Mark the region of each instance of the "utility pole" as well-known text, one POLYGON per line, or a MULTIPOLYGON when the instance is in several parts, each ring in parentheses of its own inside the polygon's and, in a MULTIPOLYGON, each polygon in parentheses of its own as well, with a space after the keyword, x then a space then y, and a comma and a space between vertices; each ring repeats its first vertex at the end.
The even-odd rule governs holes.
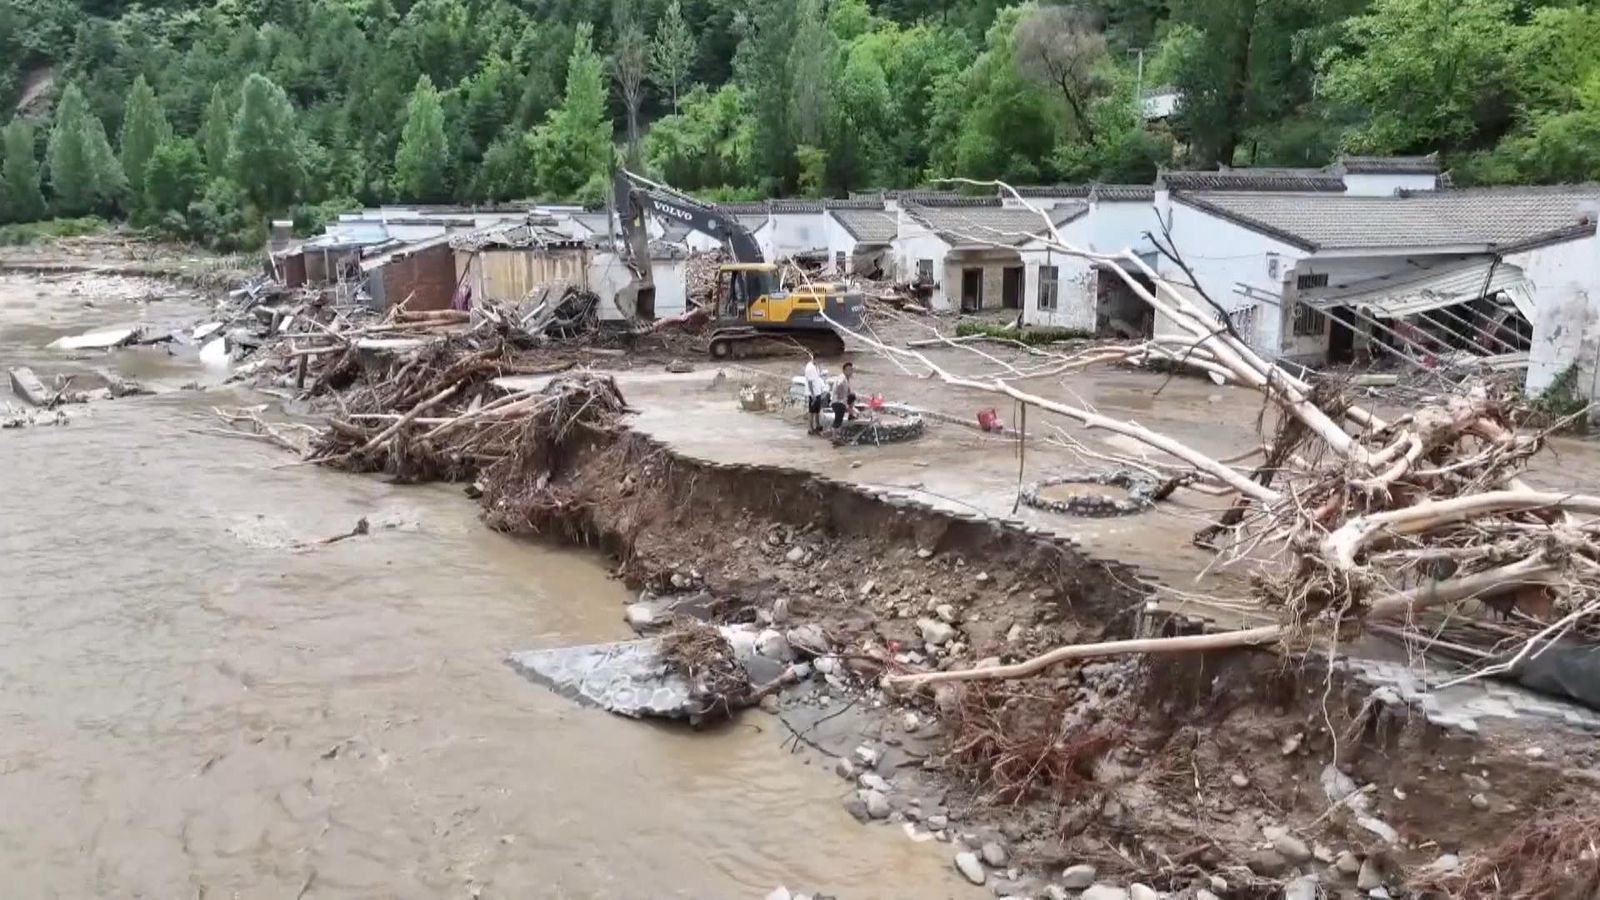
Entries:
POLYGON ((1143 89, 1143 72, 1145 48, 1131 48, 1127 52, 1137 54, 1135 102, 1136 125, 1142 128, 1145 120, 1143 89))

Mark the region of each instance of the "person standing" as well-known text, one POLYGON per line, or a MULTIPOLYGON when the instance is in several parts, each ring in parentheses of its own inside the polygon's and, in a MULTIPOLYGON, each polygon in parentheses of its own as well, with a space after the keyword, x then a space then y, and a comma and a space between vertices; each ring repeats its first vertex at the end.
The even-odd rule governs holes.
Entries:
POLYGON ((847 416, 853 418, 856 399, 852 384, 853 364, 847 361, 842 367, 842 374, 833 381, 831 388, 831 404, 834 417, 832 427, 836 430, 840 428, 847 416))
POLYGON ((808 361, 804 370, 804 377, 807 392, 808 434, 819 434, 822 430, 821 415, 829 390, 822 368, 813 356, 808 361))

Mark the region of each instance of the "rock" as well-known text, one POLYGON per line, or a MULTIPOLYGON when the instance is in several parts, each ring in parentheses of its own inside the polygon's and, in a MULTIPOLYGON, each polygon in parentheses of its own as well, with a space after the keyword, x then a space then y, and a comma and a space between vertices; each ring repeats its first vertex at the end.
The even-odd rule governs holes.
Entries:
POLYGON ((1525 749, 1524 754, 1530 758, 1535 759, 1541 759, 1545 754, 1545 750, 1541 747, 1533 746, 1525 749))
POLYGON ((856 776, 855 767, 847 757, 840 757, 835 760, 834 767, 835 774, 845 780, 854 781, 856 776))
POLYGON ((17 397, 36 407, 46 407, 52 395, 29 367, 20 366, 9 369, 9 375, 13 392, 17 397))
POLYGON ((1021 640, 1024 635, 1024 630, 1022 625, 1019 623, 1011 626, 1007 633, 1007 639, 1008 643, 1016 643, 1021 640))
POLYGON ((933 555, 933 551, 926 548, 919 548, 916 552, 917 558, 925 560, 931 558, 933 555))
POLYGON ((1242 773, 1235 773, 1230 776, 1230 780, 1233 785, 1238 788, 1246 788, 1251 784, 1250 779, 1242 773))
POLYGON ((1313 843, 1312 848, 1312 855, 1318 862, 1327 865, 1332 864, 1335 859, 1335 855, 1332 849, 1320 843, 1313 843))
POLYGON ((1348 877, 1355 877, 1361 869, 1361 861, 1351 852, 1346 850, 1339 853, 1334 863, 1334 868, 1342 874, 1348 877))
POLYGON ((790 619, 791 603, 790 597, 779 597, 773 603, 770 615, 771 620, 773 624, 781 625, 786 623, 790 619))
POLYGON ((1219 875, 1213 874, 1208 879, 1211 890, 1219 894, 1226 895, 1229 890, 1228 881, 1219 875))
POLYGON ((1265 877, 1273 878, 1285 874, 1290 868, 1289 862, 1275 850, 1256 850, 1247 854, 1245 858, 1246 865, 1254 872, 1265 877))
MULTIPOLYGON (((825 676, 833 676, 839 669, 840 662, 836 657, 830 656, 819 656, 813 662, 816 671, 825 676)), ((798 646, 800 645, 791 638, 791 644, 798 646)))
POLYGON ((1361 863, 1357 878, 1357 887, 1363 891, 1382 886, 1384 879, 1382 870, 1374 859, 1368 858, 1361 863))
POLYGON ((864 745, 856 747, 853 753, 855 759, 863 766, 870 769, 876 767, 881 758, 882 754, 881 750, 864 745))
POLYGON ((1284 900, 1319 900, 1321 893, 1319 884, 1314 876, 1306 876, 1296 879, 1285 885, 1283 895, 1284 900))
POLYGON ((783 634, 774 629, 765 629, 758 634, 756 640, 756 652, 769 659, 781 661, 789 661, 795 656, 788 641, 783 634))
POLYGON ((990 580, 990 575, 986 572, 978 572, 974 579, 980 584, 987 584, 990 580))
POLYGON ((1150 887, 1141 883, 1134 883, 1129 886, 1128 893, 1130 900, 1161 900, 1161 896, 1157 891, 1150 887))
POLYGON ((1044 887, 1044 897, 1048 900, 1069 900, 1069 896, 1066 889, 1058 885, 1051 884, 1044 887))
POLYGON ((786 632, 786 639, 793 649, 816 657, 829 652, 829 642, 822 626, 816 623, 806 623, 790 629, 786 632))
POLYGON ((955 624, 958 620, 958 615, 953 605, 946 603, 935 605, 934 609, 935 615, 942 621, 949 624, 955 624))
POLYGON ((1078 864, 1067 867, 1063 872, 1060 882, 1061 886, 1069 890, 1084 890, 1094 883, 1097 873, 1096 867, 1090 864, 1078 864))
POLYGON ((1102 884, 1095 884, 1082 892, 1078 900, 1130 900, 1128 891, 1120 887, 1102 884))
POLYGON ((1485 793, 1491 790, 1492 786, 1488 779, 1481 776, 1468 773, 1463 773, 1461 777, 1463 781, 1469 789, 1476 793, 1485 793))
POLYGON ((1292 755, 1298 751, 1303 743, 1304 737, 1304 733, 1297 733, 1283 740, 1280 750, 1283 756, 1288 756, 1292 755))
POLYGON ((880 791, 870 789, 862 792, 862 796, 868 815, 874 819, 882 819, 887 818, 892 810, 886 796, 880 791))
POLYGON ((843 801, 844 808, 857 820, 864 823, 871 819, 865 800, 857 795, 851 795, 843 801))
POLYGON ((880 792, 885 794, 889 793, 892 789, 888 781, 878 774, 869 771, 861 774, 858 780, 859 785, 863 788, 880 792))
POLYGON ((628 624, 636 630, 642 630, 650 628, 658 623, 657 609, 654 604, 647 602, 637 602, 627 606, 625 614, 628 624))
POLYGON ((1469 801, 1473 808, 1484 812, 1490 808, 1490 802, 1486 795, 1482 793, 1476 793, 1471 796, 1469 801))
POLYGON ((1006 865, 1009 858, 1004 847, 997 842, 991 841, 983 844, 980 851, 983 859, 989 866, 998 868, 1006 865))
POLYGON ((1460 868, 1461 863, 1459 857, 1455 854, 1446 853, 1437 858, 1434 862, 1423 868, 1422 873, 1430 875, 1437 875, 1453 872, 1460 868))
POLYGON ((1204 888, 1199 888, 1194 895, 1194 900, 1220 900, 1219 896, 1204 888))
POLYGON ((771 713, 777 713, 780 707, 780 701, 776 694, 768 694, 759 701, 759 707, 764 711, 771 713))
POLYGON ((987 874, 978 859, 977 855, 968 850, 955 854, 954 861, 955 868, 970 882, 976 885, 981 885, 985 883, 987 874))
POLYGON ((1312 851, 1305 842, 1291 834, 1283 834, 1273 840, 1273 849, 1290 861, 1297 863, 1304 863, 1312 858, 1312 851))
POLYGON ((789 563, 800 564, 806 559, 806 552, 803 547, 795 546, 786 553, 785 558, 789 563))
POLYGON ((1372 900, 1390 900, 1391 895, 1387 889, 1382 887, 1377 887, 1368 891, 1368 897, 1372 900))
POLYGON ((780 886, 765 896, 765 900, 794 900, 794 896, 785 886, 780 886))
POLYGON ((955 629, 950 625, 935 619, 919 618, 917 622, 925 643, 935 646, 941 646, 951 641, 955 634, 955 629))

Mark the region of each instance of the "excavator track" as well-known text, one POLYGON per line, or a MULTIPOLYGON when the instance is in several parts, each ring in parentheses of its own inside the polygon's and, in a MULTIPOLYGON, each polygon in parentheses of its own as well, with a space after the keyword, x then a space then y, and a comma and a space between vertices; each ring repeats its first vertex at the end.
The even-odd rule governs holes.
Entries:
POLYGON ((845 346, 842 337, 831 329, 762 330, 746 326, 733 326, 716 329, 710 336, 708 352, 715 360, 738 359, 792 354, 797 348, 819 357, 835 357, 844 354, 845 346))

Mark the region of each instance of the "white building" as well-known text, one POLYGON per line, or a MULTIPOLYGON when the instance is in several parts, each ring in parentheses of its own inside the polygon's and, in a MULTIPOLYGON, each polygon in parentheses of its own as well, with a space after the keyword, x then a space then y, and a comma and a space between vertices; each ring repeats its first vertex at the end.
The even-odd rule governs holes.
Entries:
MULTIPOLYGON (((1235 177, 1219 190, 1215 178, 1191 178, 1192 173, 1168 173, 1158 185, 1155 204, 1199 290, 1228 311, 1233 324, 1254 347, 1268 356, 1314 364, 1377 355, 1398 355, 1428 366, 1467 353, 1494 367, 1528 368, 1527 390, 1539 392, 1567 367, 1577 362, 1584 392, 1594 387, 1600 347, 1600 246, 1595 237, 1600 188, 1580 187, 1405 191, 1385 196, 1346 194, 1309 178, 1308 190, 1244 189, 1249 183, 1235 177)), ((1180 267, 1163 259, 1162 274, 1182 280, 1180 267)))
POLYGON ((1437 153, 1424 156, 1394 157, 1344 156, 1329 169, 1343 179, 1347 194, 1365 196, 1390 196, 1401 190, 1418 191, 1434 190, 1438 188, 1441 174, 1437 153))
MULTIPOLYGON (((1037 305, 1037 267, 1043 263, 1036 255, 1024 260, 1024 246, 1046 229, 1037 212, 1003 208, 995 198, 965 198, 938 206, 915 205, 903 198, 897 203, 897 232, 890 249, 896 280, 919 283, 928 289, 932 309, 974 312, 991 309, 1014 309, 1020 312, 1037 305), (1030 282, 1029 268, 1036 270, 1030 282)), ((1087 213, 1087 203, 1058 205, 1047 213, 1057 228, 1087 213)))
POLYGON ((881 200, 861 200, 830 201, 825 204, 826 212, 825 232, 830 271, 839 276, 855 274, 873 277, 884 277, 893 270, 892 247, 899 230, 898 214, 886 211, 881 200))

